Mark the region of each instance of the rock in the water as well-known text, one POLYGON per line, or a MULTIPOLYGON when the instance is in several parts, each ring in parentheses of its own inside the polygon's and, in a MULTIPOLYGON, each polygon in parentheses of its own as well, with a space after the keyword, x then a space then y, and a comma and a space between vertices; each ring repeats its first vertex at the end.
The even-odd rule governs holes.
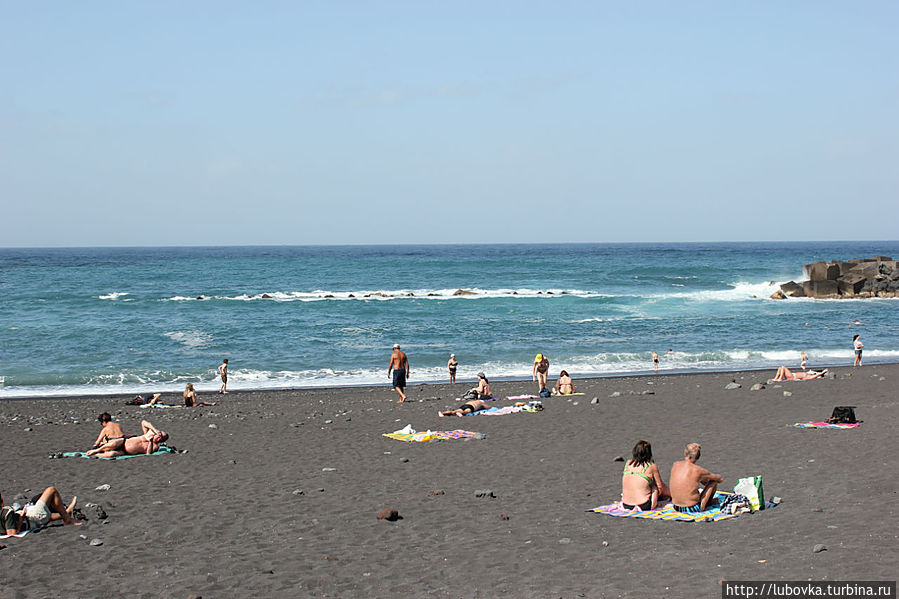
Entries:
POLYGON ((377 519, 381 520, 394 521, 398 520, 399 516, 398 511, 394 509, 390 508, 383 508, 377 515, 377 519))
POLYGON ((474 292, 469 291, 461 289, 457 289, 453 294, 455 296, 461 296, 476 295, 476 293, 474 292))
POLYGON ((819 553, 826 550, 827 549, 825 545, 823 544, 816 544, 813 548, 813 553, 819 553))
POLYGON ((749 389, 752 391, 757 391, 762 390, 766 388, 764 384, 760 383, 756 383, 749 389))
POLYGON ((739 389, 743 386, 741 384, 734 382, 730 382, 732 383, 728 383, 725 387, 726 390, 732 390, 739 389))

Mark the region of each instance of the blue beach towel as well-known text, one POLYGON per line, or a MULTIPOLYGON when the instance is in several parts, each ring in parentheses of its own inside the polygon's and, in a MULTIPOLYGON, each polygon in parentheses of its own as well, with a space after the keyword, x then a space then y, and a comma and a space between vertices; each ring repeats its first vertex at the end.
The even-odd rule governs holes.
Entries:
POLYGON ((127 455, 115 457, 106 457, 96 458, 86 455, 86 452, 79 451, 77 452, 63 452, 61 457, 78 457, 92 459, 111 460, 115 460, 138 457, 149 455, 155 455, 174 454, 179 452, 175 449, 164 445, 161 445, 157 451, 151 454, 147 454, 127 455))

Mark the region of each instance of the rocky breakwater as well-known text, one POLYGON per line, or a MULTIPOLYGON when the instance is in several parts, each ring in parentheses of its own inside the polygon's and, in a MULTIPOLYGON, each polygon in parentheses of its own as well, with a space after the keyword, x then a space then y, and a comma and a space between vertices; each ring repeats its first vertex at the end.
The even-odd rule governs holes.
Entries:
POLYGON ((803 273, 807 280, 798 283, 793 281, 782 284, 779 290, 772 295, 771 299, 784 299, 788 297, 804 297, 834 299, 847 298, 899 297, 899 262, 884 256, 845 261, 819 262, 803 265, 803 273))

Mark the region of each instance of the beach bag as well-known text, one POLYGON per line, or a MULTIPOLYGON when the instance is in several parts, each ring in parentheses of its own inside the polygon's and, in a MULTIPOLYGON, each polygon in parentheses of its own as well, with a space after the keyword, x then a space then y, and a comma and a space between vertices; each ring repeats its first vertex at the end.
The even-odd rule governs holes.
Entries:
POLYGON ((832 416, 826 421, 830 423, 854 424, 858 422, 854 412, 854 406, 838 406, 833 409, 832 416))
POLYGON ((540 389, 539 396, 539 397, 544 398, 550 398, 551 396, 551 392, 544 387, 540 389))
POLYGON ((476 391, 472 390, 468 390, 460 399, 465 400, 471 400, 478 399, 478 395, 476 391))
POLYGON ((753 511, 756 511, 764 509, 765 502, 763 489, 762 476, 752 476, 750 477, 740 478, 734 489, 734 493, 745 496, 748 501, 753 511))

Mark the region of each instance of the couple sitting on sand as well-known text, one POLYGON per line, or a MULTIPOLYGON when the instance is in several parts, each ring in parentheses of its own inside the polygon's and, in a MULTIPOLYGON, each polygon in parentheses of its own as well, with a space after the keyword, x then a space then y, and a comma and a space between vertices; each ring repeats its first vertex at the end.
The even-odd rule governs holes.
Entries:
POLYGON ((773 380, 778 382, 787 381, 796 381, 811 380, 823 377, 824 375, 828 373, 828 369, 826 369, 819 371, 810 370, 806 372, 792 372, 785 366, 779 367, 773 380))
POLYGON ((36 530, 44 527, 52 521, 61 520, 67 525, 81 525, 72 516, 77 498, 73 498, 67 507, 56 488, 51 486, 45 489, 33 502, 18 510, 11 506, 4 506, 2 495, 0 493, 0 528, 6 535, 15 535, 23 531, 36 530))
POLYGON ((695 464, 700 456, 700 445, 696 443, 688 443, 685 448, 684 459, 673 464, 668 487, 663 482, 657 465, 653 462, 651 445, 648 441, 640 440, 633 449, 632 458, 626 463, 622 477, 622 485, 621 508, 628 510, 638 508, 643 511, 656 509, 660 499, 671 499, 675 510, 679 512, 690 513, 703 512, 714 504, 714 499, 718 484, 724 479, 695 464))
POLYGON ((129 455, 151 454, 158 450, 160 445, 168 439, 168 434, 155 428, 152 424, 145 420, 141 422, 142 432, 141 436, 131 435, 125 435, 120 424, 112 421, 110 413, 103 413, 98 418, 103 427, 92 449, 86 452, 87 456, 108 458, 129 455))

